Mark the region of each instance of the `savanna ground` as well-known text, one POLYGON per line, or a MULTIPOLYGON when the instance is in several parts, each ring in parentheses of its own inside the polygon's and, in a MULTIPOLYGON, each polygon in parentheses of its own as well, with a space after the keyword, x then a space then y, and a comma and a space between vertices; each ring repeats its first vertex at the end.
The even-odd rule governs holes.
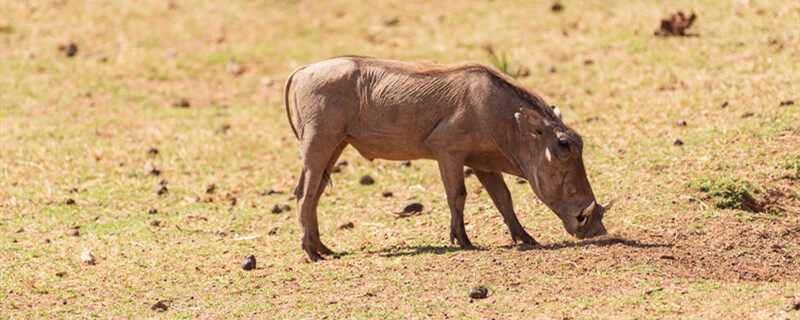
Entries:
POLYGON ((800 291, 800 3, 793 1, 644 1, 566 2, 560 13, 541 1, 393 1, 364 3, 356 1, 0 1, 0 57, 2 61, 0 163, 0 318, 252 317, 275 318, 800 318, 800 291), (408 167, 386 161, 367 162, 349 147, 341 157, 350 163, 335 175, 319 206, 322 240, 340 254, 321 263, 308 263, 300 247, 293 200, 288 199, 300 171, 298 145, 284 116, 282 81, 295 67, 341 54, 354 54, 442 63, 506 60, 510 74, 528 68, 518 80, 563 110, 565 121, 583 135, 585 165, 599 201, 618 200, 604 220, 612 235, 599 240, 577 241, 566 233, 557 217, 536 199, 529 187, 507 176, 521 223, 544 246, 532 249, 513 245, 503 221, 475 177, 468 178, 467 230, 478 251, 461 251, 448 242, 449 215, 436 164, 417 160, 408 167), (660 19, 681 8, 699 15, 688 37, 654 37, 660 19), (412 201, 424 204, 424 213, 401 219, 394 214, 412 201), (471 301, 466 292, 478 283, 489 288, 488 298, 471 301), (240 265, 248 254, 255 254, 259 269, 244 272, 240 265), (79 257, 87 249, 97 261, 87 266, 79 257), (292 210, 276 214, 269 212, 274 205, 291 205, 292 210), (160 299, 169 307, 162 314, 150 309, 160 299), (372 186, 358 184, 364 173, 376 178, 372 186), (355 228, 340 231, 337 224, 352 220, 355 228), (74 56, 66 57, 70 41, 78 47, 74 56))

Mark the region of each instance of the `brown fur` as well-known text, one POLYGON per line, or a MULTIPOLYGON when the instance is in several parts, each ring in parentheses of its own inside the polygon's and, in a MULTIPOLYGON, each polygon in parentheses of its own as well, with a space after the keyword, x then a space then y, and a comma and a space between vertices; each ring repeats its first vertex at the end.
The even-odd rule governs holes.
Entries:
POLYGON ((514 239, 533 244, 535 240, 521 227, 514 213, 510 195, 502 177, 502 172, 526 178, 539 198, 561 218, 567 231, 580 237, 606 233, 601 221, 604 207, 598 205, 588 218, 578 220, 581 211, 595 201, 594 196, 584 171, 581 155, 582 143, 579 135, 565 125, 553 109, 540 97, 534 94, 512 79, 490 68, 476 64, 463 64, 448 66, 351 56, 343 56, 302 67, 292 73, 287 81, 285 96, 286 108, 290 123, 293 114, 298 126, 291 125, 300 142, 303 170, 296 190, 298 217, 303 233, 302 247, 314 261, 331 251, 320 242, 317 221, 316 206, 328 180, 327 174, 345 147, 351 144, 364 158, 398 160, 432 159, 438 162, 451 213, 451 242, 457 240, 461 247, 472 248, 463 225, 463 209, 466 196, 462 170, 464 165, 472 167, 501 213, 514 239), (295 101, 294 109, 289 106, 290 97, 295 101))

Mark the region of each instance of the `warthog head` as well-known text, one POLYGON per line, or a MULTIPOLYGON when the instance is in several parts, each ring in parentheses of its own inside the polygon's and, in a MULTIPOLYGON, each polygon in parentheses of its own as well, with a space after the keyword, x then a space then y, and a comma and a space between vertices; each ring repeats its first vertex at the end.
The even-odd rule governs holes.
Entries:
POLYGON ((586 174, 582 158, 583 143, 581 137, 561 122, 561 114, 557 107, 552 107, 555 117, 551 119, 548 114, 542 115, 523 107, 515 116, 522 136, 516 153, 525 175, 535 193, 562 221, 566 231, 580 239, 608 234, 602 222, 605 212, 612 206, 613 200, 604 206, 597 203, 586 174))

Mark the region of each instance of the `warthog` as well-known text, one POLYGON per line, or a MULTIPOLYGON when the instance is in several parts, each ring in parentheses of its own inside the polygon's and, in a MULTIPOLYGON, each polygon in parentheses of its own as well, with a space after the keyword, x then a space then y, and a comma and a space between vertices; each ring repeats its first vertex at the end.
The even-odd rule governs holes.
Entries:
POLYGON ((551 106, 514 80, 490 68, 475 64, 445 66, 426 63, 406 62, 354 56, 342 56, 298 68, 288 78, 285 89, 285 106, 292 130, 299 141, 303 167, 295 192, 299 222, 302 229, 302 248, 313 261, 322 259, 321 254, 333 253, 320 240, 316 209, 320 198, 328 182, 331 169, 345 147, 350 144, 366 159, 410 160, 431 159, 437 161, 451 214, 450 241, 457 240, 459 246, 466 249, 474 248, 466 234, 463 217, 466 195, 463 166, 470 166, 500 212, 510 231, 512 240, 535 245, 536 241, 521 226, 514 212, 511 196, 501 174, 506 173, 527 179, 534 192, 562 221, 566 231, 578 238, 587 238, 607 233, 601 219, 612 204, 598 205, 586 175, 582 158, 582 138, 562 121, 559 109, 551 106), (294 101, 294 108, 289 107, 290 91, 294 101), (297 119, 297 128, 292 122, 292 116, 297 119))

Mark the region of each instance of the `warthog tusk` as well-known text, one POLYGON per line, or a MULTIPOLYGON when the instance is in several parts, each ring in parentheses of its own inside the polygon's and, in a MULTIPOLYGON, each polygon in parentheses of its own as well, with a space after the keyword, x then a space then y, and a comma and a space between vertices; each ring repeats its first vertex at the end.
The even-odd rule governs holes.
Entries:
POLYGON ((583 210, 582 211, 580 216, 585 218, 589 216, 592 212, 595 206, 596 202, 594 200, 588 207, 583 210))

